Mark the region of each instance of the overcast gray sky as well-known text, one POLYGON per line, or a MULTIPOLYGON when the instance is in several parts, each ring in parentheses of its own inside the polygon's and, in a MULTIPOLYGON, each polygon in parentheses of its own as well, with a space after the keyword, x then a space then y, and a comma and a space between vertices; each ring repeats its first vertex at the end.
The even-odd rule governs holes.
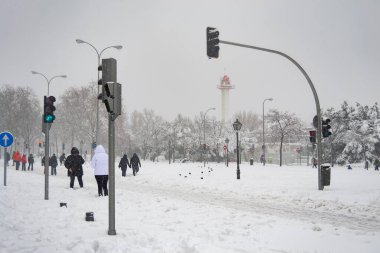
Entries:
POLYGON ((208 59, 206 55, 206 26, 213 26, 219 28, 221 40, 253 45, 278 50, 288 54, 300 63, 310 76, 316 88, 322 108, 339 107, 344 100, 370 105, 380 100, 380 83, 380 1, 360 0, 355 1, 343 0, 294 0, 290 1, 222 0, 203 1, 157 0, 124 1, 76 0, 55 1, 51 0, 2 0, 0 11, 0 84, 32 87, 41 98, 47 92, 47 85, 41 76, 31 75, 31 69, 43 73, 49 77, 65 73, 68 79, 57 79, 52 82, 50 94, 59 97, 67 87, 84 85, 97 79, 97 57, 95 51, 87 45, 75 43, 77 38, 90 42, 100 50, 108 46, 120 44, 124 46, 123 50, 109 49, 103 54, 104 58, 112 57, 118 60, 118 80, 123 86, 123 102, 128 112, 150 108, 170 121, 179 113, 192 117, 210 107, 216 107, 218 111, 208 113, 220 117, 221 101, 220 91, 216 87, 224 74, 228 74, 236 88, 230 92, 230 114, 240 110, 251 110, 261 115, 263 99, 273 97, 275 101, 266 103, 266 109, 274 108, 295 113, 308 123, 316 113, 314 100, 310 87, 301 73, 291 62, 277 55, 221 44, 219 59, 208 59))

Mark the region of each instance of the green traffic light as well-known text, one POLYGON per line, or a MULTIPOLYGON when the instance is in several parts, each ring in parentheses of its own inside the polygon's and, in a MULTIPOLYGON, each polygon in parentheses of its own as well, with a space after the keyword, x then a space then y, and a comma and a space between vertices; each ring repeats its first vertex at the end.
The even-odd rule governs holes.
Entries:
POLYGON ((48 114, 44 116, 44 121, 47 123, 51 123, 55 120, 55 116, 51 114, 48 114))

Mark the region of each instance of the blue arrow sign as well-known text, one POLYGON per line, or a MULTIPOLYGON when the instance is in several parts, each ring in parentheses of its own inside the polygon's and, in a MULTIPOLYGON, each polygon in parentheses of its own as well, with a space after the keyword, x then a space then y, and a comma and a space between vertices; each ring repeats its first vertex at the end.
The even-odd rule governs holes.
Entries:
POLYGON ((12 145, 14 140, 14 139, 13 135, 9 132, 4 132, 0 133, 0 146, 4 147, 8 147, 12 145))

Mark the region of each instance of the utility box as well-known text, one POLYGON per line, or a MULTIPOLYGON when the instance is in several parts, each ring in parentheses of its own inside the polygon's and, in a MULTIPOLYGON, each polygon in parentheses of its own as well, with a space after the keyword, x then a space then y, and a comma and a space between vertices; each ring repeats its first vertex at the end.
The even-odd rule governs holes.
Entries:
POLYGON ((322 182, 323 186, 328 186, 330 185, 331 173, 331 169, 330 165, 324 164, 322 165, 321 166, 321 172, 322 182))

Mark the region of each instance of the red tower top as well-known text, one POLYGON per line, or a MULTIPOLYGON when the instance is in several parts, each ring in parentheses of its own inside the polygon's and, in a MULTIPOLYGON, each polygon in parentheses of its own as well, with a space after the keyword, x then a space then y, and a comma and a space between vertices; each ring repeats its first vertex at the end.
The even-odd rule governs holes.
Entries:
POLYGON ((226 75, 224 75, 221 79, 221 81, 219 85, 216 87, 219 89, 233 89, 236 87, 233 85, 231 85, 230 78, 226 75))

